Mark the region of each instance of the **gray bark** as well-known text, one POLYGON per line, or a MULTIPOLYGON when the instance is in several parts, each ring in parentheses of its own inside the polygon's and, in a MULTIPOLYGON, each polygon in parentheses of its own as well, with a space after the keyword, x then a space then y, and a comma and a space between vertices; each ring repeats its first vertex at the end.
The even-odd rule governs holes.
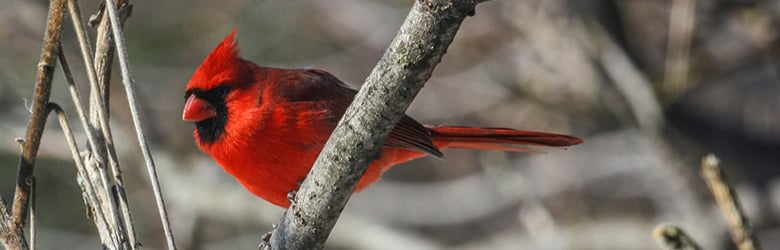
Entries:
POLYGON ((398 33, 348 109, 329 139, 308 176, 298 191, 295 200, 271 236, 270 244, 273 249, 322 249, 326 240, 355 187, 371 161, 378 158, 383 142, 430 76, 452 41, 463 20, 474 12, 476 5, 483 1, 419 0, 415 3, 398 33))

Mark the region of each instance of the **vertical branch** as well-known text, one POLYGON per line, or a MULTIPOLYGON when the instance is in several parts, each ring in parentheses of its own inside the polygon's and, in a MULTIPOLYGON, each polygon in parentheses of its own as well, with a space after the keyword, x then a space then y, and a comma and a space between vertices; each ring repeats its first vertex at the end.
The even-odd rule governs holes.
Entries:
MULTIPOLYGON (((100 181, 96 176, 100 174, 91 171, 85 165, 81 155, 79 154, 79 150, 66 116, 61 107, 55 103, 49 103, 48 108, 48 112, 55 112, 57 116, 62 130, 64 134, 72 155, 77 171, 82 189, 83 196, 90 215, 93 219, 103 244, 103 248, 110 249, 114 249, 131 248, 121 241, 111 228, 111 224, 107 218, 112 215, 107 214, 104 207, 114 204, 107 204, 106 196, 109 191, 99 188, 103 187, 100 181)), ((64 60, 62 60, 65 72, 72 84, 72 78, 70 78, 70 72, 67 68, 64 60)))
POLYGON ((6 201, 0 196, 0 242, 7 249, 29 249, 26 241, 24 238, 24 233, 21 228, 17 228, 13 226, 14 221, 9 212, 6 201))
POLYGON ((760 249, 759 244, 753 232, 749 221, 737 197, 737 195, 727 180, 724 173, 720 167, 718 158, 714 154, 709 154, 702 159, 701 168, 701 173, 707 183, 717 202, 724 214, 730 227, 732 239, 740 250, 751 250, 760 249))
MULTIPOLYGON (((106 102, 108 94, 105 82, 101 85, 100 79, 107 80, 106 75, 110 73, 110 68, 103 68, 111 62, 102 61, 101 69, 103 74, 97 74, 97 67, 93 64, 92 51, 86 31, 86 24, 82 19, 77 1, 69 0, 69 9, 80 46, 90 85, 90 92, 91 108, 93 116, 88 122, 82 111, 78 113, 89 137, 89 143, 92 155, 97 161, 90 161, 90 166, 94 165, 92 169, 103 170, 106 163, 102 160, 107 158, 112 174, 116 196, 107 185, 104 189, 106 193, 102 196, 106 198, 111 202, 101 206, 109 209, 109 213, 114 216, 108 219, 122 223, 112 223, 111 226, 120 238, 126 238, 131 244, 131 248, 135 247, 136 239, 134 226, 129 208, 117 155, 114 146, 110 127, 108 123, 108 110, 106 102), (115 212, 120 209, 121 214, 115 212)), ((106 184, 110 178, 106 175, 101 173, 101 178, 106 184)), ((101 60, 110 59, 105 56, 100 56, 101 60)), ((104 49, 103 53, 110 53, 104 49)), ((101 48, 105 48, 104 44, 101 48)))
MULTIPOLYGON (((80 47, 82 57, 86 67, 86 70, 90 85, 94 89, 97 85, 97 78, 92 61, 92 50, 89 43, 89 40, 86 34, 85 25, 81 18, 80 8, 76 0, 68 0, 68 7, 80 47)), ((91 165, 97 165, 92 168, 102 173, 98 175, 102 182, 103 190, 109 190, 108 178, 105 172, 101 171, 104 167, 106 157, 104 144, 98 144, 95 140, 96 129, 88 127, 84 120, 82 120, 87 135, 92 157, 95 161, 90 161, 91 165)), ((119 231, 116 233, 124 234, 124 230, 120 230, 115 227, 118 223, 119 219, 113 205, 114 201, 112 196, 108 195, 105 204, 106 206, 99 206, 110 210, 106 213, 113 216, 108 218, 110 222, 111 231, 119 231)), ((68 85, 75 87, 75 84, 68 85)), ((75 103, 80 101, 73 100, 75 103)), ((68 77, 70 82, 72 78, 68 77)))
MULTIPOLYGON (((111 38, 111 30, 108 15, 104 15, 105 9, 105 3, 101 2, 98 18, 97 30, 96 34, 94 64, 98 79, 98 90, 91 92, 90 99, 90 112, 91 116, 90 123, 95 127, 99 127, 98 113, 98 109, 102 109, 107 116, 109 115, 107 106, 100 106, 98 99, 102 99, 102 103, 108 104, 110 97, 109 93, 110 88, 111 70, 113 64, 114 52, 113 42, 111 38)), ((128 9, 120 6, 130 6, 123 3, 126 1, 120 1, 119 5, 122 10, 128 9)), ((123 25, 127 15, 121 15, 120 21, 123 25)), ((119 11, 123 13, 129 13, 129 11, 119 11)))
MULTIPOLYGON (((85 23, 82 21, 80 9, 77 0, 68 0, 68 8, 72 21, 81 52, 82 58, 86 67, 86 71, 92 92, 96 92, 94 88, 97 88, 97 77, 94 66, 92 63, 92 50, 90 44, 89 38, 86 33, 85 23)), ((94 132, 99 129, 99 125, 87 127, 85 122, 85 131, 88 136, 88 142, 94 157, 101 163, 104 163, 106 156, 104 147, 96 142, 95 138, 100 135, 94 132)))
MULTIPOLYGON (((95 140, 99 131, 105 132, 105 131, 94 127, 88 126, 83 116, 80 116, 86 132, 88 136, 89 148, 90 154, 86 155, 93 160, 88 160, 89 171, 92 172, 88 181, 97 180, 96 185, 98 187, 97 199, 100 203, 92 205, 101 210, 105 210, 100 215, 109 215, 94 222, 108 221, 108 224, 96 225, 99 229, 101 241, 107 245, 120 245, 127 237, 127 233, 121 225, 114 198, 110 191, 109 178, 106 170, 106 144, 102 143, 98 144, 95 140)), ((79 6, 77 0, 68 0, 68 7, 72 21, 79 43, 82 57, 92 91, 95 91, 97 84, 97 78, 92 60, 92 51, 88 37, 86 33, 86 25, 82 20, 79 6)), ((116 165, 116 159, 115 155, 110 155, 112 165, 116 165)), ((69 85, 75 88, 75 84, 70 83, 72 77, 68 77, 69 85)), ((104 116, 98 118, 105 122, 104 116)), ((75 99, 73 103, 80 102, 80 97, 78 102, 75 99)), ((84 109, 80 107, 77 109, 84 109)))
POLYGON ((49 100, 52 79, 58 47, 58 42, 60 39, 65 13, 65 0, 52 0, 50 4, 47 25, 44 37, 44 43, 41 57, 38 64, 37 79, 31 115, 19 165, 13 208, 14 226, 14 231, 24 227, 27 216, 30 192, 31 188, 27 182, 28 177, 32 176, 42 133, 46 122, 46 106, 49 100))
MULTIPOLYGON (((117 159, 111 130, 108 126, 110 115, 108 106, 110 95, 110 90, 111 68, 113 64, 114 52, 113 40, 111 38, 111 30, 108 15, 103 15, 97 28, 96 47, 94 61, 94 65, 97 75, 97 84, 96 89, 91 89, 90 102, 90 124, 94 127, 100 127, 106 137, 98 136, 98 140, 102 142, 108 147, 111 161, 115 185, 117 199, 128 231, 129 240, 135 244, 139 244, 136 238, 133 220, 129 209, 128 200, 124 183, 118 163, 112 159, 117 159), (99 117, 103 117, 105 122, 101 122, 99 117)), ((130 5, 124 0, 119 0, 120 22, 122 26, 132 11, 132 5, 130 5)))
MULTIPOLYGON (((105 168, 101 165, 99 156, 94 156, 94 151, 87 151, 84 158, 88 159, 89 167, 85 167, 82 159, 78 152, 78 148, 75 142, 71 142, 72 138, 72 132, 59 106, 52 103, 50 108, 58 114, 61 126, 64 131, 70 147, 73 152, 73 157, 76 164, 78 173, 81 178, 79 183, 82 187, 82 192, 85 204, 92 214, 93 223, 94 222, 103 245, 117 246, 123 242, 122 238, 128 235, 135 235, 131 228, 126 230, 116 223, 118 220, 115 207, 116 206, 108 185, 108 177, 105 172, 105 168)), ((92 148, 101 148, 102 144, 98 143, 96 137, 100 134, 88 126, 83 104, 80 97, 65 55, 60 48, 59 57, 61 66, 78 116, 87 136, 88 144, 92 148)), ((133 245, 126 245, 128 249, 133 245)))
MULTIPOLYGON (((0 196, 0 240, 8 249, 29 249, 23 231, 28 215, 30 226, 30 247, 34 248, 36 231, 35 222, 35 179, 33 175, 33 169, 44 126, 49 112, 53 111, 57 113, 60 123, 72 152, 89 217, 93 217, 105 249, 136 249, 137 243, 119 167, 108 124, 107 89, 98 87, 101 81, 106 87, 110 73, 111 45, 107 46, 109 29, 104 29, 99 59, 94 60, 101 63, 98 67, 92 64, 92 53, 85 26, 76 0, 51 0, 50 5, 47 26, 44 38, 44 44, 39 64, 33 104, 26 138, 23 143, 12 213, 8 213, 8 208, 0 196), (65 12, 66 2, 69 8, 89 77, 90 86, 97 95, 107 97, 97 99, 96 105, 97 109, 95 123, 89 124, 60 44, 60 40, 65 12), (58 105, 49 101, 52 77, 57 58, 60 59, 73 100, 88 138, 90 150, 80 155, 65 114, 58 105), (113 176, 111 180, 105 167, 107 158, 113 176), (89 160, 89 168, 84 163, 84 158, 89 160), (96 68, 100 68, 101 76, 97 75, 96 68)), ((129 14, 130 9, 124 0, 120 16, 123 22, 129 14)))
POLYGON ((141 123, 138 108, 134 86, 134 79, 129 64, 123 33, 121 28, 117 6, 112 0, 106 0, 106 8, 110 19, 111 27, 122 74, 123 84, 124 85, 137 137, 147 168, 147 170, 153 190, 167 243, 169 249, 176 249, 175 240, 172 232, 160 186, 158 177, 156 167, 151 154, 143 127, 141 123))
POLYGON ((29 215, 29 228, 30 232, 29 237, 29 243, 30 249, 36 249, 36 226, 37 220, 36 222, 37 199, 37 191, 36 180, 34 176, 30 176, 27 181, 31 188, 30 196, 29 215))
POLYGON ((669 35, 666 54, 665 77, 663 85, 663 93, 668 95, 664 96, 668 99, 674 99, 689 89, 692 85, 689 83, 690 59, 690 48, 695 20, 695 8, 696 0, 674 0, 671 7, 669 23, 669 35))
POLYGON ((616 89, 621 93, 631 109, 634 116, 637 122, 643 130, 656 134, 664 123, 662 110, 653 92, 652 85, 648 79, 617 44, 610 37, 602 26, 594 22, 588 26, 587 31, 596 47, 593 57, 598 59, 600 63, 604 66, 605 73, 614 84, 616 89))
POLYGON ((462 1, 434 0, 420 0, 416 1, 394 40, 370 75, 332 134, 307 177, 298 191, 294 201, 271 236, 270 243, 273 249, 321 249, 341 213, 356 185, 364 173, 368 164, 378 156, 383 141, 402 116, 418 92, 429 78, 453 39, 463 20, 473 13, 480 0, 462 1))

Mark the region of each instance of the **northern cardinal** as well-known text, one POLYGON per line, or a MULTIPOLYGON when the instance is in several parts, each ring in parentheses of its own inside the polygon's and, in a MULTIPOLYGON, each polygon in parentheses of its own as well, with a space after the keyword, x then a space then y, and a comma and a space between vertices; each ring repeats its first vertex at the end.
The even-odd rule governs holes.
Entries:
MULTIPOLYGON (((252 193, 283 208, 289 206, 288 193, 297 189, 300 182, 305 178, 332 131, 357 92, 326 71, 315 69, 286 69, 262 67, 239 57, 234 29, 214 50, 194 73, 186 88, 183 120, 194 123, 194 136, 200 149, 210 155, 252 193)), ((424 125, 405 115, 396 126, 384 143, 380 159, 372 162, 357 186, 356 191, 360 191, 378 180, 384 171, 395 165, 428 155, 442 156, 441 149, 453 148, 486 149, 512 151, 524 151, 509 145, 529 145, 561 147, 582 143, 581 139, 566 135, 501 128, 486 128, 424 125)))

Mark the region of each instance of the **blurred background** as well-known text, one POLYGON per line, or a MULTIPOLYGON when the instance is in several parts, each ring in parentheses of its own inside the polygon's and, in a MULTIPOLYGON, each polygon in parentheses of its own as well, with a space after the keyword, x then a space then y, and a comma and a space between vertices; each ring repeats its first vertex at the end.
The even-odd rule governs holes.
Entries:
MULTIPOLYGON (((378 184, 353 197, 328 242, 328 249, 659 249, 651 234, 653 226, 666 221, 678 224, 707 249, 732 249, 727 225, 699 173, 700 160, 708 151, 716 154, 733 183, 765 249, 780 249, 780 70, 780 2, 767 0, 698 0, 631 1, 495 0, 478 5, 476 15, 467 19, 434 74, 407 113, 425 123, 505 127, 571 134, 584 138, 587 143, 564 150, 546 149, 544 153, 516 153, 449 150, 443 159, 425 158, 389 170, 378 184)), ((132 1, 134 9, 124 28, 144 117, 177 241, 181 249, 255 249, 261 236, 280 220, 283 210, 251 195, 212 160, 197 149, 192 137, 192 125, 181 120, 183 90, 193 72, 210 52, 234 27, 238 27, 241 55, 261 65, 280 67, 313 67, 327 69, 356 89, 374 67, 411 7, 412 1, 372 1, 350 0, 314 1, 132 1)), ((48 5, 47 1, 0 1, 0 195, 11 200, 20 150, 14 138, 24 136, 48 5)), ((43 249, 94 249, 100 245, 92 223, 85 218, 85 210, 75 178, 75 168, 58 125, 50 118, 37 163, 39 246, 43 249)), ((113 78, 111 105, 113 127, 139 237, 146 249, 164 248, 164 239, 117 71, 113 78)), ((73 121, 77 121, 60 68, 56 69, 52 100, 61 103, 73 121)), ((63 46, 73 68, 83 71, 71 23, 64 28, 63 46)), ((99 1, 81 1, 83 13, 93 14, 99 1)), ((86 75, 75 75, 83 96, 87 95, 86 75)), ((83 147, 85 133, 76 131, 83 147)))

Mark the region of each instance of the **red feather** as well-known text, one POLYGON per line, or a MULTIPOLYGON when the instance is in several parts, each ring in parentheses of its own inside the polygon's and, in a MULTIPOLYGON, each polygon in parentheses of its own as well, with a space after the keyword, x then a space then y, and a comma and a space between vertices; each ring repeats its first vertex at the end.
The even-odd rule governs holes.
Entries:
MULTIPOLYGON (((185 97, 184 119, 195 123, 195 138, 200 148, 210 155, 252 193, 279 206, 286 207, 290 205, 286 194, 298 188, 298 183, 304 179, 329 136, 356 93, 334 76, 322 70, 312 69, 285 69, 261 67, 239 56, 234 30, 216 48, 196 71, 187 86, 185 97)), ((566 135, 501 128, 485 128, 450 126, 430 126, 422 124, 405 115, 385 141, 381 158, 371 163, 356 190, 361 190, 378 180, 384 171, 395 165, 428 155, 442 156, 441 150, 447 148, 461 148, 515 151, 527 151, 511 145, 564 147, 583 143, 580 139, 566 135)))

